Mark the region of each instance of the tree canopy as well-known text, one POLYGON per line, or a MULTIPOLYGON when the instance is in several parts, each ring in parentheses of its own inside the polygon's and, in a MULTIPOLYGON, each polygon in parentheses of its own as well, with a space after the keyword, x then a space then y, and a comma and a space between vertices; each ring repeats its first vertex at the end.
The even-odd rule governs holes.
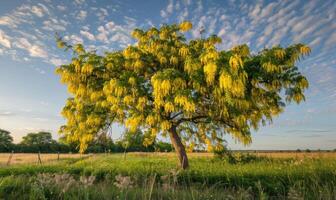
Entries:
POLYGON ((147 30, 135 29, 131 34, 138 42, 123 49, 99 55, 94 51, 86 51, 81 44, 70 46, 59 37, 58 46, 62 48, 71 49, 75 52, 71 63, 59 66, 56 71, 61 77, 61 81, 67 85, 72 97, 68 99, 62 113, 67 120, 67 124, 61 127, 60 133, 66 136, 69 141, 80 141, 80 151, 84 151, 97 134, 110 128, 112 123, 119 123, 124 125, 131 131, 141 129, 145 137, 144 142, 147 146, 152 143, 158 135, 169 136, 178 155, 183 168, 188 167, 188 159, 184 147, 193 148, 198 145, 207 147, 209 151, 223 149, 224 137, 227 133, 243 144, 251 144, 251 129, 257 129, 261 124, 265 124, 283 111, 285 106, 292 101, 298 103, 304 100, 304 91, 308 86, 308 82, 295 65, 298 60, 310 53, 310 48, 303 44, 294 44, 287 47, 276 46, 264 49, 256 53, 251 53, 248 45, 239 45, 227 50, 218 50, 217 45, 223 41, 215 35, 209 37, 187 40, 184 33, 192 28, 192 23, 184 22, 180 24, 162 25, 159 29, 154 27, 147 30))
POLYGON ((13 143, 13 139, 11 135, 10 136, 10 132, 2 129, 0 129, 0 152, 7 151, 12 147, 13 143))
POLYGON ((36 145, 38 146, 51 144, 56 142, 56 141, 52 139, 52 136, 50 132, 45 132, 41 131, 43 132, 31 133, 29 133, 25 136, 22 139, 21 144, 28 145, 36 145))

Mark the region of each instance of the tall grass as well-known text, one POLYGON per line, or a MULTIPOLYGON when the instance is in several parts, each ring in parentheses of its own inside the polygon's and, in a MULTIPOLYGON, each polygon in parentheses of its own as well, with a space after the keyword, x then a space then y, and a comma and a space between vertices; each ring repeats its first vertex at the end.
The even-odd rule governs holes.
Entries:
POLYGON ((232 158, 219 159, 210 157, 190 157, 190 169, 183 171, 179 171, 176 165, 177 161, 175 157, 167 156, 156 156, 152 154, 128 155, 125 161, 122 154, 115 155, 96 155, 85 158, 67 159, 43 165, 22 165, 0 168, 0 199, 14 191, 11 197, 15 198, 19 190, 23 196, 31 195, 36 196, 40 194, 48 199, 70 199, 78 194, 81 199, 110 199, 117 196, 121 199, 132 199, 140 196, 144 199, 263 199, 336 199, 336 160, 332 158, 286 158, 286 159, 236 155, 232 158), (48 181, 40 182, 43 173, 49 174, 46 179, 52 181, 55 174, 68 174, 74 184, 69 191, 63 194, 64 184, 47 184, 48 181), (88 184, 87 177, 94 177, 94 184, 88 184), (126 183, 126 187, 120 187, 126 183), (127 186, 128 181, 131 187, 127 186), (49 196, 52 194, 57 196, 49 196))

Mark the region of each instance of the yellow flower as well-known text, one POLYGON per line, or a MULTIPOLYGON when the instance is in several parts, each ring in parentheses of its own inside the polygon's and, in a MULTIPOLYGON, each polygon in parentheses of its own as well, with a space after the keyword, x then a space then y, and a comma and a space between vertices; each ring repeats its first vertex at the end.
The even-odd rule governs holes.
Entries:
POLYGON ((166 131, 170 129, 171 127, 171 123, 169 121, 165 120, 166 121, 162 121, 161 124, 161 129, 164 131, 166 131))
POLYGON ((175 108, 173 103, 169 102, 167 102, 164 106, 164 108, 165 112, 169 113, 174 112, 175 108))
POLYGON ((232 79, 230 75, 224 72, 222 72, 219 79, 219 84, 221 89, 226 90, 230 89, 232 86, 232 79))
POLYGON ((275 57, 279 59, 283 59, 284 58, 286 53, 285 52, 283 49, 276 49, 274 52, 275 57))
POLYGON ((217 69, 217 65, 215 63, 211 62, 204 66, 204 72, 206 76, 206 82, 210 85, 214 82, 215 76, 217 69))
POLYGON ((309 55, 311 51, 311 50, 308 46, 304 45, 302 45, 299 50, 302 55, 309 55))
POLYGON ((179 25, 180 30, 184 32, 185 32, 191 29, 192 27, 192 23, 191 23, 187 21, 183 22, 179 25))
POLYGON ((230 57, 229 62, 230 67, 235 71, 236 71, 241 67, 243 66, 243 63, 241 59, 238 55, 234 55, 230 57))

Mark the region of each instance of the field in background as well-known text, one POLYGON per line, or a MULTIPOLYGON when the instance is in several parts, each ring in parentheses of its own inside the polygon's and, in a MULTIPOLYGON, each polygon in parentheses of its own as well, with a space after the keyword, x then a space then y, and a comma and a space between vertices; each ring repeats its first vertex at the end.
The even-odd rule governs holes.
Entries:
MULTIPOLYGON (((11 160, 10 164, 13 165, 18 164, 37 163, 38 163, 38 154, 36 153, 14 153, 11 160)), ((59 154, 41 154, 40 155, 42 162, 48 162, 57 161, 58 159, 58 157, 61 159, 70 158, 80 158, 82 155, 78 154, 61 154, 57 155, 59 154)), ((9 153, 0 153, 0 166, 2 165, 6 165, 9 159, 11 154, 9 153)), ((83 156, 87 156, 85 155, 83 155, 83 156)))
MULTIPOLYGON (((306 158, 336 158, 336 152, 255 152, 249 152, 249 154, 259 156, 263 156, 273 158, 301 158, 299 159, 306 158)), ((11 161, 11 165, 17 164, 34 163, 38 163, 38 153, 14 153, 11 161)), ((127 153, 127 155, 137 155, 147 157, 159 156, 170 157, 174 157, 177 155, 174 153, 151 153, 135 152, 127 153)), ((59 160, 58 159, 58 154, 40 154, 42 162, 45 163, 59 160)), ((79 158, 87 156, 94 155, 95 154, 59 154, 59 159, 74 158, 79 158)), ((10 153, 0 153, 0 166, 6 165, 10 156, 10 153)), ((188 156, 192 158, 193 157, 213 157, 213 153, 189 153, 188 156)), ((240 154, 247 154, 247 152, 243 152, 240 154)))

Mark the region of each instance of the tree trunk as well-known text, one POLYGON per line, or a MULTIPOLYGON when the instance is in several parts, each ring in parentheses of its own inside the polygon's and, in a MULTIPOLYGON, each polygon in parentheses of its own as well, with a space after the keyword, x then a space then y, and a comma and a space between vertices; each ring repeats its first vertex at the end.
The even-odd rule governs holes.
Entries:
POLYGON ((189 166, 188 158, 186 153, 184 145, 183 145, 179 136, 176 131, 176 127, 174 126, 172 127, 171 127, 170 131, 169 131, 172 144, 173 145, 177 155, 180 162, 181 168, 184 169, 188 168, 189 166))

